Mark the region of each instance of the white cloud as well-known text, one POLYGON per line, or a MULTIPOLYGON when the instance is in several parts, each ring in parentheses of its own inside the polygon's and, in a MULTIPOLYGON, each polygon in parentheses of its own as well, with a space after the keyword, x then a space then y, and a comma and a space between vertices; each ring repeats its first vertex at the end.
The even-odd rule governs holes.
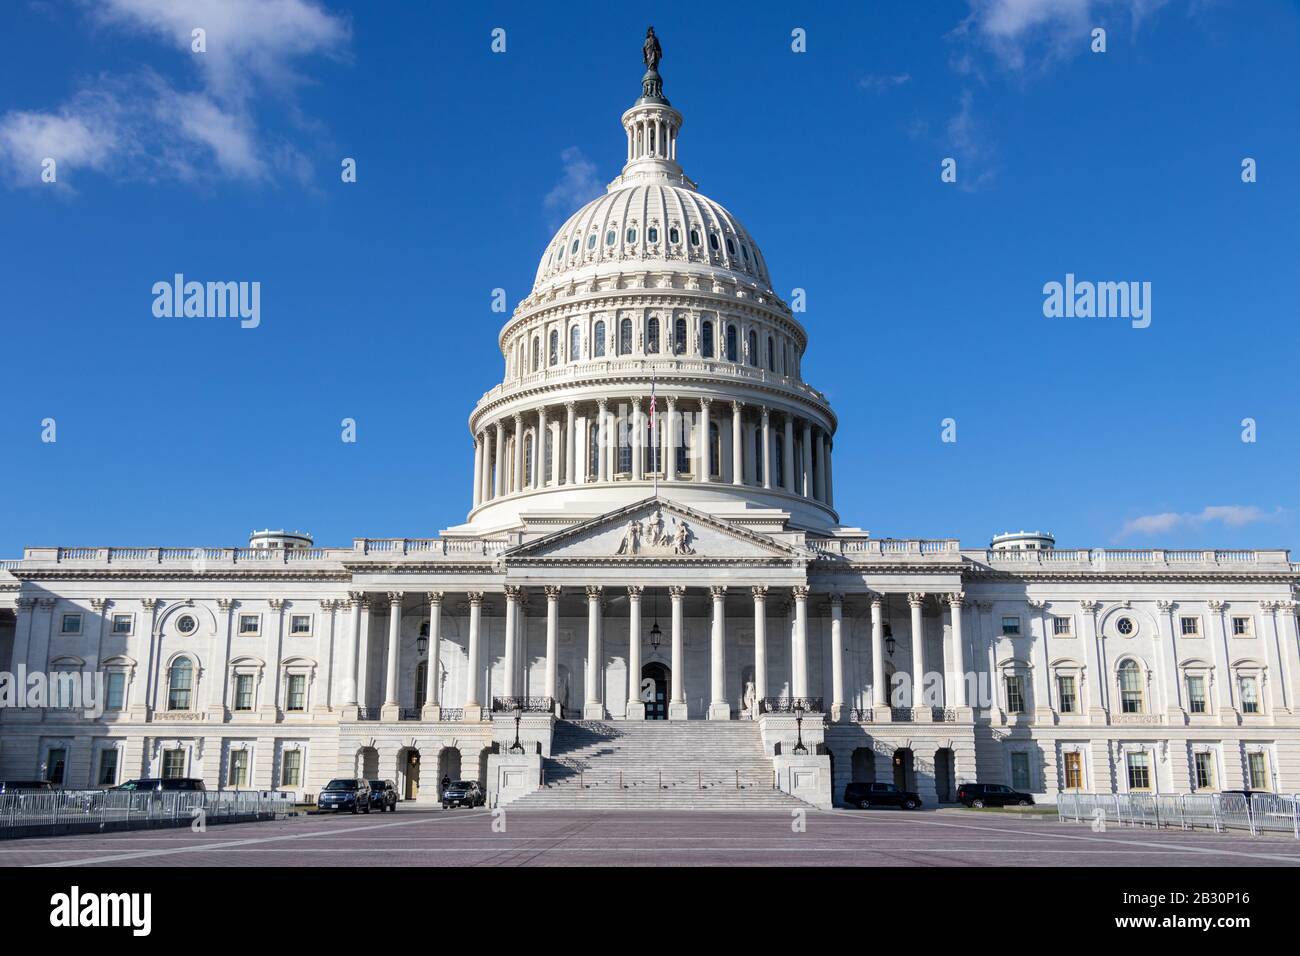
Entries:
POLYGON ((1115 537, 1117 541, 1132 536, 1166 534, 1179 529, 1201 527, 1215 522, 1231 529, 1274 520, 1285 513, 1280 507, 1269 513, 1256 506, 1225 505, 1206 507, 1199 512, 1166 512, 1142 516, 1126 521, 1115 537))
POLYGON ((911 81, 911 75, 906 73, 893 75, 869 75, 862 78, 859 82, 859 88, 876 93, 880 93, 893 88, 907 84, 911 81))
MULTIPOLYGON (((1088 52, 1093 27, 1114 27, 1118 16, 1126 13, 1134 29, 1168 0, 968 0, 972 12, 954 32, 953 36, 973 38, 993 53, 1002 67, 1015 71, 1088 52)), ((968 59, 961 59, 968 71, 972 66, 968 59)))
POLYGON ((125 177, 194 179, 209 173, 251 179, 265 179, 281 171, 305 180, 310 172, 304 156, 294 146, 269 136, 258 125, 258 110, 277 100, 300 126, 292 95, 306 80, 296 69, 298 59, 314 55, 338 56, 348 39, 348 24, 312 0, 98 0, 92 5, 86 1, 94 25, 157 38, 174 48, 197 77, 198 89, 182 89, 151 69, 118 76, 103 76, 59 108, 47 111, 15 110, 0 116, 0 162, 15 184, 39 184, 39 162, 45 155, 57 159, 61 183, 65 170, 94 169, 125 177), (206 31, 207 53, 191 53, 191 31, 198 26, 206 31))
POLYGON ((574 145, 563 150, 560 155, 564 167, 562 178, 544 197, 544 206, 548 212, 567 215, 591 200, 603 194, 606 188, 597 175, 597 167, 574 145))

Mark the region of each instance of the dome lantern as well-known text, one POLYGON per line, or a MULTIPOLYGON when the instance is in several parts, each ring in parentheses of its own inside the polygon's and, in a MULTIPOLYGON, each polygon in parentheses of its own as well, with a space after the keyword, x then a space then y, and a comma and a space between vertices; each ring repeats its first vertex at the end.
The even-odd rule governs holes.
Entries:
POLYGON ((677 139, 682 123, 682 116, 662 94, 662 79, 657 69, 662 50, 651 26, 642 49, 647 69, 642 79, 642 95, 621 117, 627 140, 627 161, 619 177, 608 186, 610 191, 641 183, 667 183, 692 189, 696 186, 683 172, 676 159, 677 139))

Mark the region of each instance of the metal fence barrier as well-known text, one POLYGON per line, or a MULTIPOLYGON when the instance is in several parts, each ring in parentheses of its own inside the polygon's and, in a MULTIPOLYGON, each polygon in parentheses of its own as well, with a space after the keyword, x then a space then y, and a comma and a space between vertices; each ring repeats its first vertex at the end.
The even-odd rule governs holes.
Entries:
POLYGON ((1284 833, 1300 840, 1300 795, 1257 793, 1249 795, 1230 793, 1158 794, 1132 794, 1061 793, 1057 800, 1058 819, 1063 822, 1112 824, 1131 827, 1174 827, 1182 829, 1209 829, 1217 832, 1240 830, 1255 835, 1262 833, 1284 833))
POLYGON ((720 770, 659 771, 591 771, 579 768, 561 768, 547 776, 543 770, 542 785, 552 787, 572 787, 587 790, 731 790, 776 789, 774 772, 768 771, 720 770))
POLYGON ((185 823, 201 818, 207 823, 223 822, 234 819, 247 820, 273 819, 287 815, 294 805, 292 795, 281 791, 164 791, 55 790, 5 793, 0 795, 0 838, 26 835, 36 827, 83 831, 108 827, 125 829, 185 823))

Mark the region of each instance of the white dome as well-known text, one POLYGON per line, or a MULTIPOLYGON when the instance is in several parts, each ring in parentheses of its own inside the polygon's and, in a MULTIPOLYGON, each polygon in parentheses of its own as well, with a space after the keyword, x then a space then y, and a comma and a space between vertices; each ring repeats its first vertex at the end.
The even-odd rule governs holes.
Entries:
POLYGON ((549 244, 538 267, 533 292, 537 292, 552 284, 660 264, 675 272, 728 273, 744 283, 758 285, 762 291, 771 292, 771 281, 761 252, 748 231, 723 206, 687 186, 658 182, 624 185, 617 181, 608 193, 584 205, 566 221, 549 244))

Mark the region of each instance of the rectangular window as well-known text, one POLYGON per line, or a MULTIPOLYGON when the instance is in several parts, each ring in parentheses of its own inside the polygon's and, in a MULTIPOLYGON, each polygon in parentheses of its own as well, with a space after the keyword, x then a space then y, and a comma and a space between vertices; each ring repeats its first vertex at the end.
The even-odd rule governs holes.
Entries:
POLYGON ((1239 689, 1241 701, 1241 709, 1244 714, 1257 714, 1261 713, 1258 692, 1258 679, 1253 676, 1244 676, 1240 678, 1239 689))
POLYGON ((1252 617, 1247 616, 1234 616, 1232 619, 1232 635, 1235 637, 1253 637, 1252 617))
POLYGON ((1195 787, 1198 790, 1215 789, 1214 761, 1213 752, 1203 751, 1194 754, 1195 787))
POLYGON ((1058 682, 1060 713, 1065 714, 1078 713, 1078 706, 1075 677, 1071 675, 1059 675, 1058 682))
POLYGON ((1015 751, 1010 754, 1011 764, 1012 787, 1017 790, 1028 791, 1032 789, 1030 772, 1029 755, 1022 751, 1015 751))
POLYGON ((1129 790, 1151 790, 1149 759, 1146 750, 1126 753, 1126 764, 1129 790))
POLYGON ((1261 751, 1247 753, 1249 780, 1249 785, 1252 790, 1270 790, 1267 754, 1261 751))
POLYGON ((239 634, 244 635, 255 635, 259 633, 260 629, 260 615, 256 614, 241 614, 239 617, 239 634))
POLYGON ((112 633, 121 635, 123 634, 128 635, 132 633, 133 627, 133 615, 129 613, 113 614, 112 621, 112 633))
POLYGON ((46 779, 56 787, 63 785, 65 776, 67 752, 61 748, 48 750, 46 770, 46 779))
POLYGON ((237 674, 235 678, 235 690, 233 706, 234 711, 252 711, 254 704, 254 679, 252 674, 237 674))
POLYGON ((105 710, 118 711, 124 709, 126 676, 123 671, 111 671, 106 674, 105 683, 105 710))
POLYGON ((1019 636, 1021 632, 1020 618, 1017 616, 1002 616, 1001 631, 1004 636, 1019 636))
POLYGON ((1199 617, 1193 616, 1181 616, 1181 635, 1185 637, 1200 637, 1200 632, 1199 625, 1200 621, 1199 617))
POLYGON ((306 676, 302 674, 290 674, 287 681, 286 706, 286 711, 299 712, 305 710, 306 683, 306 676))
POLYGON ((117 773, 118 751, 114 746, 100 750, 100 759, 97 780, 97 786, 114 786, 117 782, 117 773))
POLYGON ((310 615, 302 614, 303 615, 296 614, 291 616, 291 626, 290 631, 291 635, 304 636, 309 636, 312 632, 312 620, 310 615))
POLYGON ((247 782, 248 760, 248 750, 232 750, 230 754, 228 778, 228 785, 237 788, 246 786, 247 782))
POLYGON ((163 752, 162 778, 167 779, 183 778, 185 774, 185 751, 181 749, 172 749, 163 752))
POLYGON ((1066 752, 1064 756, 1065 784, 1066 789, 1083 789, 1082 759, 1081 754, 1077 752, 1066 752))
POLYGON ((1019 714, 1024 712, 1023 677, 1019 675, 1008 675, 1005 679, 1008 713, 1019 714))
POLYGON ((82 615, 79 613, 66 613, 62 615, 61 633, 65 635, 76 635, 81 633, 81 625, 82 615))
POLYGON ((1188 675, 1187 680, 1187 689, 1190 714, 1202 714, 1207 713, 1207 701, 1205 683, 1205 677, 1201 675, 1188 675))
POLYGON ((1053 632, 1056 637, 1069 637, 1073 636, 1072 625, 1072 617, 1057 616, 1053 618, 1053 632))
POLYGON ((283 754, 281 787, 286 788, 299 786, 301 778, 302 751, 298 750, 286 750, 283 754))

